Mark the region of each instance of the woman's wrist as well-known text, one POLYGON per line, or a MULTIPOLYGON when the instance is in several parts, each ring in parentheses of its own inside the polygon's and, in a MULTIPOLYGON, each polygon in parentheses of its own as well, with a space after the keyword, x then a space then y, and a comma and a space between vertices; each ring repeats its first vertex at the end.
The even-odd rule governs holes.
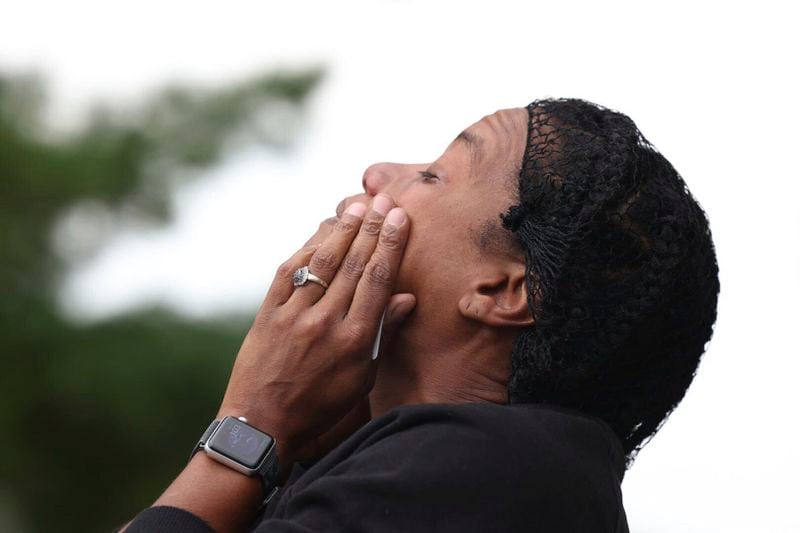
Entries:
POLYGON ((177 478, 152 506, 169 506, 183 509, 199 517, 217 531, 240 531, 245 529, 251 522, 264 499, 262 482, 258 478, 247 476, 215 461, 201 452, 195 455, 177 478))
MULTIPOLYGON (((248 526, 265 498, 263 481, 256 476, 248 476, 216 461, 203 452, 197 452, 180 475, 156 502, 153 506, 169 506, 184 509, 199 517, 218 531, 239 531, 248 526)), ((280 470, 278 475, 279 485, 284 483, 293 464, 294 437, 281 418, 266 415, 247 408, 241 408, 228 404, 223 404, 216 417, 220 420, 226 416, 245 417, 250 425, 272 436, 276 441, 277 453, 280 470)))
POLYGON ((280 484, 285 481, 295 460, 294 452, 303 447, 297 436, 293 433, 284 417, 266 414, 247 407, 239 407, 223 404, 217 415, 218 421, 226 416, 230 416, 238 418, 242 417, 246 419, 248 424, 259 430, 272 436, 276 442, 277 457, 280 470, 279 476, 280 484))

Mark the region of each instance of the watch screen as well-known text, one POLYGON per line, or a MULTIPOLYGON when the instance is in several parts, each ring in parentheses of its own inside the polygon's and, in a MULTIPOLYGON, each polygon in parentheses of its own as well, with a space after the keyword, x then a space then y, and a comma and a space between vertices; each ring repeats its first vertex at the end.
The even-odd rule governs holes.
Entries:
POLYGON ((273 439, 268 435, 256 430, 250 426, 233 417, 227 417, 221 422, 220 426, 207 445, 213 449, 245 465, 250 468, 254 468, 258 465, 264 454, 272 444, 273 439))

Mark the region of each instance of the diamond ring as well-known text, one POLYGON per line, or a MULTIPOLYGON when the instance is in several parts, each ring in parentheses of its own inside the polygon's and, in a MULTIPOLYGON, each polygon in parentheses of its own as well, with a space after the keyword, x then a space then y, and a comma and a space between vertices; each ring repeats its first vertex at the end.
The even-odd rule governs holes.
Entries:
POLYGON ((293 283, 295 287, 305 286, 309 282, 317 283, 327 290, 329 284, 317 276, 310 272, 308 266, 303 266, 295 271, 293 275, 293 283))

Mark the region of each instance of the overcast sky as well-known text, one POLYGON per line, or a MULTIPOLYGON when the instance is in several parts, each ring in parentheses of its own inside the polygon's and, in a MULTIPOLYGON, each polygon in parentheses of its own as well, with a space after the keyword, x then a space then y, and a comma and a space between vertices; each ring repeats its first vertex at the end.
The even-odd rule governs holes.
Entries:
POLYGON ((36 69, 48 78, 55 98, 50 115, 63 126, 77 122, 89 103, 98 99, 135 104, 147 91, 177 80, 218 86, 279 66, 324 65, 328 75, 313 96, 306 126, 292 151, 283 154, 255 148, 242 150, 198 180, 175 191, 176 220, 165 229, 128 229, 69 277, 62 296, 66 313, 93 320, 157 301, 195 316, 254 309, 266 291, 276 266, 308 238, 344 195, 357 193, 365 166, 378 161, 425 162, 436 158, 458 131, 499 108, 522 106, 539 97, 574 95, 629 113, 652 142, 673 162, 709 215, 721 269, 722 292, 715 336, 685 401, 627 474, 623 489, 632 532, 781 532, 798 530, 796 477, 800 474, 797 421, 800 346, 795 336, 800 279, 797 143, 797 17, 770 1, 749 5, 671 2, 658 9, 641 3, 501 2, 238 2, 28 2, 0 3, 0 69, 6 72, 36 69))

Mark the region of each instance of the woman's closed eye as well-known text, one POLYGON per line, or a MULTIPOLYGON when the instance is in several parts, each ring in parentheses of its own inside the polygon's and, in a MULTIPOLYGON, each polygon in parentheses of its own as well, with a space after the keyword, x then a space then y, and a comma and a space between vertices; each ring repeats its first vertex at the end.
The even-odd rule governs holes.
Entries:
POLYGON ((435 175, 427 171, 419 171, 419 174, 423 181, 428 182, 437 181, 439 180, 438 176, 435 175))

